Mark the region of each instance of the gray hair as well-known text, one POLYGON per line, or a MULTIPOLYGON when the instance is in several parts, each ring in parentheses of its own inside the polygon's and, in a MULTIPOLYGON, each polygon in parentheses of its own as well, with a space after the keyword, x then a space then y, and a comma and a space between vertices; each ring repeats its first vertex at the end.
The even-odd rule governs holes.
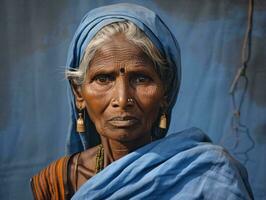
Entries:
POLYGON ((72 80, 76 85, 81 85, 85 79, 87 70, 89 66, 90 62, 93 58, 97 50, 98 50, 107 42, 111 41, 112 36, 116 34, 121 33, 126 37, 126 39, 136 45, 153 61, 155 69, 163 83, 166 90, 169 88, 169 74, 171 73, 171 69, 169 68, 166 60, 159 51, 145 34, 133 23, 129 21, 122 21, 120 22, 116 22, 105 26, 97 33, 86 47, 84 55, 80 64, 79 68, 75 69, 70 69, 66 70, 65 74, 67 79, 72 80))

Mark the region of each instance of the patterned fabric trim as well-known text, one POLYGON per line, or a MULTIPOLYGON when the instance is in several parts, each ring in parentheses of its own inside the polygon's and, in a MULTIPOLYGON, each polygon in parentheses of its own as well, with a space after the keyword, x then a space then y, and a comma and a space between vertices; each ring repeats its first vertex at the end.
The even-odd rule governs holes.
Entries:
POLYGON ((33 193, 35 200, 65 200, 70 199, 69 194, 70 196, 69 191, 67 187, 67 174, 68 162, 70 158, 70 156, 66 156, 59 159, 59 160, 55 161, 36 175, 32 177, 31 181, 31 185, 33 193))

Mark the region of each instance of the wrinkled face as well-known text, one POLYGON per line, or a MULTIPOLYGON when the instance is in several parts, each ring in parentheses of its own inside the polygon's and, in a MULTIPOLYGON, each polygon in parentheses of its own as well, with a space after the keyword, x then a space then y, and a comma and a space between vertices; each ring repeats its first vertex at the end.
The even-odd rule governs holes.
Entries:
POLYGON ((113 37, 112 41, 106 44, 97 51, 88 68, 86 78, 80 89, 80 99, 86 108, 91 120, 93 121, 99 134, 107 138, 114 140, 127 142, 141 139, 146 137, 150 137, 150 133, 151 129, 158 117, 160 108, 163 104, 164 98, 164 92, 163 85, 158 75, 154 69, 152 61, 145 55, 141 49, 127 41, 121 34, 113 37))

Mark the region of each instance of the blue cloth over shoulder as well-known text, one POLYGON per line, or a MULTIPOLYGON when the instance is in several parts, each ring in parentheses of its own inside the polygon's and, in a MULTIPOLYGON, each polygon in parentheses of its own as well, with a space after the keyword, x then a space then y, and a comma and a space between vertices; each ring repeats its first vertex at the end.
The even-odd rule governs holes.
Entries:
MULTIPOLYGON (((144 7, 133 4, 121 3, 97 8, 87 13, 82 20, 76 31, 69 48, 67 63, 67 68, 78 68, 83 57, 85 48, 99 30, 105 26, 112 23, 127 20, 132 22, 144 32, 167 60, 169 69, 172 71, 171 76, 173 77, 168 77, 171 82, 171 87, 168 93, 168 98, 169 106, 167 111, 168 123, 170 122, 171 111, 176 101, 181 79, 180 52, 178 43, 173 35, 165 24, 156 13, 144 7)), ((86 133, 82 134, 76 134, 75 125, 77 117, 77 111, 75 106, 74 97, 72 93, 70 85, 69 86, 69 94, 71 105, 71 119, 67 143, 67 153, 70 154, 90 148, 90 139, 93 135, 97 134, 88 116, 86 125, 86 133)))
POLYGON ((254 199, 248 182, 246 170, 221 147, 211 144, 207 136, 198 129, 192 128, 181 132, 172 134, 163 139, 154 142, 141 148, 114 162, 102 171, 86 182, 75 194, 72 199, 74 200, 95 199, 168 199, 199 199, 212 200, 216 199, 237 200, 243 200, 254 199))

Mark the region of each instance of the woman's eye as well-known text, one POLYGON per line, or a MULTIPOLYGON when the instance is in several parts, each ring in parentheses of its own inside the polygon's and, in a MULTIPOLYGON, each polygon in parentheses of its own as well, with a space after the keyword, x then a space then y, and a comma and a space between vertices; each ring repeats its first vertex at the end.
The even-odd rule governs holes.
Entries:
POLYGON ((145 84, 151 82, 152 80, 149 76, 142 74, 136 74, 135 76, 134 74, 132 81, 137 84, 145 84))
POLYGON ((99 84, 107 84, 113 81, 114 79, 115 78, 111 75, 105 74, 98 74, 100 75, 96 75, 93 79, 93 81, 95 81, 99 84))

